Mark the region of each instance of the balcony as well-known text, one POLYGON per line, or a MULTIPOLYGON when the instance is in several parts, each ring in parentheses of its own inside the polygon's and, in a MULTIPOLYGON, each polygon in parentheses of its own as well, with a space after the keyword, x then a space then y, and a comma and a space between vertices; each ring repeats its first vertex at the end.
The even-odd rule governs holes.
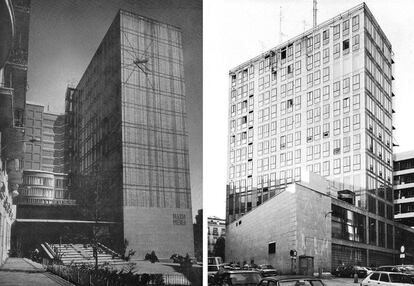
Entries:
POLYGON ((54 206, 58 206, 67 205, 65 206, 72 205, 76 205, 76 201, 72 199, 64 199, 48 198, 44 198, 24 197, 19 197, 21 196, 17 197, 17 205, 40 205, 44 206, 47 205, 54 206))

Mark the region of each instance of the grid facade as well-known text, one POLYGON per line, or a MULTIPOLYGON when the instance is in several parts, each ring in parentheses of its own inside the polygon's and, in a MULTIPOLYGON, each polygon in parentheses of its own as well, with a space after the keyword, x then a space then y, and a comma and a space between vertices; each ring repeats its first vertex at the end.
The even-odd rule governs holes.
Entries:
POLYGON ((230 71, 228 171, 227 200, 227 223, 231 222, 284 189, 286 184, 301 180, 301 171, 306 170, 322 175, 335 183, 337 187, 355 192, 355 205, 369 209, 373 214, 392 219, 392 190, 391 186, 392 168, 392 52, 391 45, 364 3, 356 7, 253 59, 230 71))
POLYGON ((183 63, 181 33, 178 28, 121 10, 112 24, 77 87, 67 92, 67 112, 70 123, 68 129, 73 142, 72 146, 68 146, 67 153, 72 163, 70 167, 72 182, 82 190, 86 185, 81 186, 88 176, 92 176, 94 181, 107 195, 108 207, 103 214, 106 218, 119 223, 120 229, 113 233, 114 239, 123 242, 125 237, 129 242, 129 247, 137 251, 137 256, 142 257, 148 252, 155 251, 159 257, 169 257, 174 253, 194 253, 191 212, 191 206, 188 153, 188 137, 185 122, 186 118, 183 63))

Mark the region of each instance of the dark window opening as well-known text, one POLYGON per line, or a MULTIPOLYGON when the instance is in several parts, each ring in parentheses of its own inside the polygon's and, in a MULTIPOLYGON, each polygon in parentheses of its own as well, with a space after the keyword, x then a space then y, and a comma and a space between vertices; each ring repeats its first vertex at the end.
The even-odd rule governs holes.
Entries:
POLYGON ((348 40, 344 40, 343 43, 343 50, 345 50, 349 49, 349 38, 348 40))
POLYGON ((272 242, 268 244, 268 254, 275 254, 276 252, 276 242, 272 242))
POLYGON ((286 59, 286 54, 287 56, 286 49, 287 48, 283 48, 281 51, 281 57, 282 61, 284 59, 286 59))

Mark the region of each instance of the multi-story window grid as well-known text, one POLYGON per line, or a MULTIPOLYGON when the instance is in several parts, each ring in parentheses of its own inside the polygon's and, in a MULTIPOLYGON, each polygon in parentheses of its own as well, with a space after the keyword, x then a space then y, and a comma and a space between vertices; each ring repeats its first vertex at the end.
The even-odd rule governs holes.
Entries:
POLYGON ((355 205, 368 208, 374 214, 386 218, 392 213, 392 146, 392 54, 391 45, 365 5, 361 5, 328 21, 230 71, 229 152, 227 202, 227 223, 231 222, 274 195, 287 184, 300 180, 300 171, 306 169, 324 176, 340 185, 342 189, 350 189, 356 193, 355 205), (249 155, 244 159, 235 160, 233 153, 247 148, 249 155), (240 108, 245 102, 249 102, 249 108, 240 108), (378 209, 377 202, 387 207, 378 209), (371 198, 375 203, 375 207, 370 205, 371 198))
MULTIPOLYGON (((74 180, 78 177, 80 183, 77 189, 82 189, 82 183, 91 178, 96 181, 97 188, 104 188, 108 207, 102 216, 106 219, 123 223, 124 237, 129 239, 130 246, 143 251, 150 244, 166 254, 168 250, 179 246, 183 252, 192 252, 191 198, 186 120, 185 87, 184 82, 183 59, 180 29, 121 10, 106 35, 73 94, 73 130, 74 138, 72 171, 74 180), (170 227, 155 229, 144 223, 143 216, 152 217, 153 223, 170 227), (181 232, 182 239, 178 241, 172 237, 181 232), (165 236, 171 237, 167 244, 165 236)), ((249 105, 248 100, 234 107, 235 114, 245 113, 249 105)), ((246 140, 247 132, 243 134, 239 133, 238 140, 246 140)), ((122 235, 114 233, 115 240, 123 240, 122 235)), ((236 155, 241 156, 240 150, 236 155)))

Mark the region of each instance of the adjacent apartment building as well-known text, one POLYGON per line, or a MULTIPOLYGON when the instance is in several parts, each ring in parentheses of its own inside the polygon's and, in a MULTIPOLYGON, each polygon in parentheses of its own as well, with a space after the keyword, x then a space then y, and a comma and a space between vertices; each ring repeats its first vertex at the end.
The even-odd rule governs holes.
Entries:
POLYGON ((394 200, 395 216, 395 220, 414 228, 414 151, 405 151, 407 152, 398 153, 394 155, 394 200))
MULTIPOLYGON (((109 230, 116 249, 120 249, 126 238, 129 248, 136 250, 136 258, 143 258, 145 254, 154 250, 158 257, 170 257, 173 253, 194 255, 188 149, 188 138, 186 122, 185 92, 181 32, 179 28, 134 14, 126 11, 120 10, 103 39, 76 88, 68 89, 66 107, 69 122, 68 129, 72 143, 67 148, 67 153, 70 163, 69 181, 79 203, 88 194, 93 197, 92 201, 99 203, 99 219, 113 223, 109 230)), ((92 204, 91 208, 98 207, 92 204)))
MULTIPOLYGON (((393 239, 398 230, 394 222, 392 178, 392 112, 393 53, 391 44, 367 6, 363 3, 246 62, 231 70, 229 76, 229 116, 228 173, 226 219, 229 226, 227 235, 231 236, 232 224, 237 224, 244 215, 285 190, 287 185, 301 181, 303 172, 308 171, 322 176, 331 181, 340 201, 333 200, 327 217, 332 219, 331 259, 333 268, 342 263, 358 263, 368 265, 375 265, 394 262, 397 246, 393 239)), ((232 257, 226 250, 226 259, 232 257)))
POLYGON ((220 218, 213 216, 214 217, 209 217, 207 218, 208 226, 208 255, 210 256, 214 256, 214 248, 218 238, 221 237, 225 238, 226 230, 226 223, 225 219, 220 218))

